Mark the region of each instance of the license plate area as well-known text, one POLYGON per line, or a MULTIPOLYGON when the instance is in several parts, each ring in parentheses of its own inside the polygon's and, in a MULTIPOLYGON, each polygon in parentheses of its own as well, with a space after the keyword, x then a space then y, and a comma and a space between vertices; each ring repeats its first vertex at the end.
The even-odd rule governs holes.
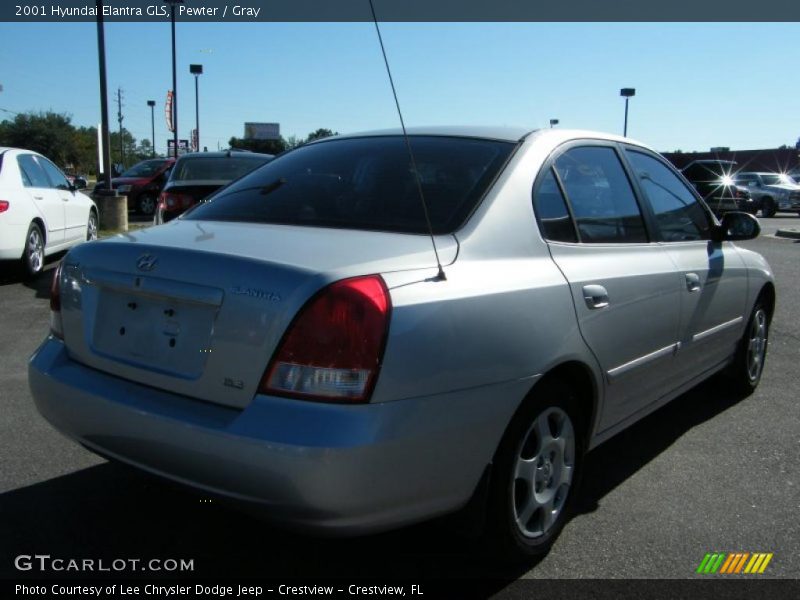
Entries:
POLYGON ((211 350, 210 345, 214 320, 218 307, 164 296, 156 296, 101 287, 99 296, 92 345, 93 351, 100 355, 141 368, 188 379, 196 379, 202 374, 211 350))

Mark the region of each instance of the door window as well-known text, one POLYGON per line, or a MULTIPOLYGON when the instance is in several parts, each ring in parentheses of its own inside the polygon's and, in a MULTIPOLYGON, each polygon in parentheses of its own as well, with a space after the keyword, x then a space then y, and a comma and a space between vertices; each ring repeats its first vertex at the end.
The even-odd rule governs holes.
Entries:
POLYGON ((710 238, 710 223, 706 214, 694 195, 676 175, 666 166, 655 158, 641 152, 628 150, 626 153, 655 216, 656 225, 661 239, 668 242, 702 240, 710 238))
POLYGON ((24 187, 47 188, 51 188, 50 183, 43 169, 35 160, 33 155, 25 154, 17 156, 17 159, 21 174, 24 187))
POLYGON ((555 168, 562 183, 576 222, 580 241, 584 243, 632 243, 648 241, 643 219, 630 183, 615 150, 604 146, 586 146, 569 149, 555 161, 555 168))
POLYGON ((64 174, 50 161, 42 157, 37 157, 37 160, 45 171, 51 183, 51 187, 58 189, 65 190, 69 189, 70 185, 64 174))
POLYGON ((554 173, 551 167, 540 183, 534 197, 535 212, 544 238, 551 241, 572 242, 577 242, 577 236, 563 195, 557 183, 554 173))

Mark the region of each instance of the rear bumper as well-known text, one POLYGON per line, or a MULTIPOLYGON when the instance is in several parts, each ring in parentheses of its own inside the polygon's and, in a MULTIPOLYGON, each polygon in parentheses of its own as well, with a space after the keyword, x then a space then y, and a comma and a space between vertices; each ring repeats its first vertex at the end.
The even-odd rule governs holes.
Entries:
POLYGON ((19 259, 22 255, 24 249, 27 226, 13 225, 0 221, 0 260, 12 260, 19 259))
POLYGON ((43 416, 62 433, 101 453, 145 470, 206 491, 247 503, 269 518, 312 531, 340 534, 357 534, 400 526, 456 510, 468 501, 493 453, 518 402, 533 383, 527 379, 425 398, 354 406, 324 404, 258 395, 245 410, 223 407, 150 388, 90 369, 70 359, 62 342, 48 337, 29 362, 29 383, 36 405, 43 416))

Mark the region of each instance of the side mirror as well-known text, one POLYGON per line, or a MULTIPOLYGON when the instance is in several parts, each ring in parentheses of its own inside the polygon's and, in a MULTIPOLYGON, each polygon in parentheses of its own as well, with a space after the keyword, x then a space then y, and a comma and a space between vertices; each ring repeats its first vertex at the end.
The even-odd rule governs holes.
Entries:
POLYGON ((719 242, 724 241, 737 241, 753 239, 757 237, 760 233, 760 225, 756 217, 750 214, 742 212, 728 212, 723 215, 721 221, 720 225, 714 228, 714 240, 719 242))

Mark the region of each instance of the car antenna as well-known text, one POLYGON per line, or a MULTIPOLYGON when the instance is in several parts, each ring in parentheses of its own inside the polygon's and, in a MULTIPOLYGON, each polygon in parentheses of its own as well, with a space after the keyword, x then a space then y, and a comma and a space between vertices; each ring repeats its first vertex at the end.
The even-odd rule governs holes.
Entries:
POLYGON ((394 83, 375 11, 373 3, 373 0, 369 0, 370 7, 388 76, 396 106, 404 138, 409 155, 423 210, 428 231, 433 247, 438 270, 437 274, 431 281, 443 281, 447 279, 444 272, 439 256, 431 223, 428 210, 414 156, 406 129, 394 83))

